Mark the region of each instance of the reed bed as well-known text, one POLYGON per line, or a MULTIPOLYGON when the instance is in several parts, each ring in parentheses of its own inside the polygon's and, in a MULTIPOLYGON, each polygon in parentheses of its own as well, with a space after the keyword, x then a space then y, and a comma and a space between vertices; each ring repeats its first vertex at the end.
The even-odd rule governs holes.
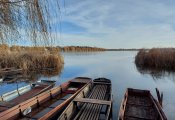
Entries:
POLYGON ((60 50, 64 52, 93 52, 100 51, 104 51, 107 49, 94 47, 80 46, 64 46, 66 47, 61 47, 60 50))
POLYGON ((138 52, 135 58, 135 63, 137 67, 142 68, 150 68, 164 70, 175 70, 175 48, 153 48, 149 50, 147 50, 143 49, 138 52))
POLYGON ((25 70, 28 71, 40 71, 44 69, 48 69, 60 70, 60 68, 62 68, 64 62, 63 58, 60 53, 53 48, 49 47, 50 49, 48 50, 47 48, 43 47, 29 47, 15 46, 9 47, 6 45, 0 45, 0 68, 10 68, 12 67, 25 70), (5 48, 7 49, 4 49, 5 48))

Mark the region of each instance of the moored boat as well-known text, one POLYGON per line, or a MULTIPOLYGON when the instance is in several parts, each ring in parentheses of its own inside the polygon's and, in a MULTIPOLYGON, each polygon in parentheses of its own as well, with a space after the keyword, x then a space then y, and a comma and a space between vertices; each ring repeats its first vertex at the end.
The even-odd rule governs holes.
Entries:
POLYGON ((91 79, 89 78, 82 77, 78 77, 60 85, 42 93, 34 97, 15 106, 5 111, 0 113, 0 119, 7 119, 11 120, 20 119, 37 119, 44 120, 52 118, 56 113, 63 111, 63 110, 74 97, 87 85, 91 82, 91 79))
POLYGON ((153 120, 167 120, 167 119, 159 103, 154 98, 148 90, 143 90, 128 88, 124 96, 124 98, 121 104, 121 105, 119 113, 119 120, 153 120))
POLYGON ((0 100, 1 101, 0 106, 0 112, 1 112, 10 108, 11 107, 15 106, 15 105, 25 101, 26 100, 31 98, 45 91, 50 89, 54 86, 56 81, 52 81, 42 80, 37 82, 30 84, 32 85, 27 85, 23 87, 17 89, 1 95, 0 100))
POLYGON ((92 84, 90 84, 75 97, 75 98, 68 106, 58 118, 58 120, 88 120, 86 119, 90 120, 94 119, 97 120, 102 119, 107 120, 111 119, 112 115, 112 103, 111 86, 111 82, 109 79, 103 78, 97 78, 99 79, 95 79, 92 84))

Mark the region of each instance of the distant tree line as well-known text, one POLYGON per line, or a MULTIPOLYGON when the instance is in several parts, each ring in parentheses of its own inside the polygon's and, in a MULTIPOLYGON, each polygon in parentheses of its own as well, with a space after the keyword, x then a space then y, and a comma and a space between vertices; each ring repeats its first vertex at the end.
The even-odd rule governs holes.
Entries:
POLYGON ((108 51, 138 51, 142 49, 134 49, 136 48, 128 49, 121 48, 119 49, 105 49, 108 51))
POLYGON ((86 52, 99 51, 104 51, 107 49, 95 47, 81 46, 66 46, 64 47, 59 47, 60 49, 60 51, 67 52, 86 52))

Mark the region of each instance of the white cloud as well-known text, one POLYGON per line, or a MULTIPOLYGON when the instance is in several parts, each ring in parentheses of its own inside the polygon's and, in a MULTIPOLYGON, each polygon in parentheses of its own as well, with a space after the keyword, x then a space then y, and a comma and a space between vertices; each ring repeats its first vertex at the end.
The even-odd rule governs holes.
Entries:
POLYGON ((66 12, 62 12, 62 21, 66 21, 82 27, 88 30, 77 35, 77 34, 62 33, 62 37, 60 43, 64 45, 82 45, 86 44, 87 45, 103 47, 110 48, 130 48, 134 47, 138 48, 145 47, 160 47, 160 46, 164 47, 171 46, 175 45, 175 32, 174 28, 175 24, 174 25, 175 15, 175 6, 171 3, 160 0, 107 0, 109 1, 103 0, 89 0, 85 1, 76 0, 72 1, 66 1, 66 12))

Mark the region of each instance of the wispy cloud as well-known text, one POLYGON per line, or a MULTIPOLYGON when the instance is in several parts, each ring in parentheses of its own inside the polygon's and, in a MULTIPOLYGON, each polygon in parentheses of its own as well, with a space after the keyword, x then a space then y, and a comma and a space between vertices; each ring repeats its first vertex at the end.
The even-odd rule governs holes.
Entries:
POLYGON ((86 45, 103 47, 110 48, 128 48, 157 47, 164 47, 171 46, 175 45, 175 21, 174 23, 175 17, 175 2, 168 0, 107 0, 89 0, 85 1, 79 0, 65 0, 66 4, 65 5, 61 4, 62 16, 62 36, 59 44, 64 45, 86 45))

